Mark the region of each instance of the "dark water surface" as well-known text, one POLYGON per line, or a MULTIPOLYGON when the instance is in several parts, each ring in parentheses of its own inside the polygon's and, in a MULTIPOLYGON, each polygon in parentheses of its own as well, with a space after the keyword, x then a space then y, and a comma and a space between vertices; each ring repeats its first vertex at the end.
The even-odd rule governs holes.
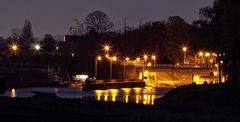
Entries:
POLYGON ((161 97, 167 93, 172 88, 154 88, 150 87, 138 88, 130 88, 112 89, 102 90, 84 91, 81 89, 66 88, 58 87, 32 87, 34 88, 14 89, 8 91, 4 94, 1 95, 3 96, 16 97, 30 97, 34 95, 31 91, 35 91, 47 93, 56 93, 57 96, 61 98, 78 98, 83 99, 87 98, 88 99, 92 99, 104 101, 122 101, 127 103, 129 102, 133 102, 139 104, 150 105, 154 105, 154 100, 161 97))

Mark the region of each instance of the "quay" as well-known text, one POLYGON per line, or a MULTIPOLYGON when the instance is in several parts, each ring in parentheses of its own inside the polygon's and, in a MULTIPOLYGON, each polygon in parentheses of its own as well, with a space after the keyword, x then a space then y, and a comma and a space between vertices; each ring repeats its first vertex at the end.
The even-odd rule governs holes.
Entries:
POLYGON ((94 81, 86 81, 86 85, 85 83, 82 88, 83 88, 84 91, 95 90, 113 89, 126 88, 142 87, 145 87, 146 86, 145 82, 141 81, 125 81, 109 80, 96 80, 94 81))

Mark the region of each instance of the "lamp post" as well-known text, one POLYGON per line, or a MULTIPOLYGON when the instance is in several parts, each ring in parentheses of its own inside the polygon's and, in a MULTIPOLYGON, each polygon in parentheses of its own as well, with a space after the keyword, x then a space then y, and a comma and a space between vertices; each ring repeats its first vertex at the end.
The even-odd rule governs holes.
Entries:
POLYGON ((102 57, 101 56, 97 56, 97 58, 95 60, 95 78, 97 81, 97 73, 98 69, 97 64, 98 61, 101 61, 102 57))
POLYGON ((202 61, 203 63, 203 52, 201 50, 198 54, 200 59, 200 64, 201 68, 203 65, 202 61))
POLYGON ((142 57, 144 58, 143 64, 142 77, 143 82, 144 80, 144 76, 145 64, 147 60, 148 56, 146 54, 142 57))
POLYGON ((183 60, 183 64, 185 64, 186 58, 187 47, 185 45, 182 49, 184 55, 183 60))
POLYGON ((112 79, 112 62, 115 61, 113 62, 117 61, 117 57, 115 56, 109 58, 110 62, 110 75, 109 73, 110 77, 109 75, 111 81, 112 79))
POLYGON ((128 63, 129 59, 127 56, 125 60, 124 58, 124 71, 123 76, 124 74, 124 79, 125 81, 126 73, 126 60, 128 63))
POLYGON ((152 55, 152 58, 154 63, 153 64, 155 68, 156 63, 155 65, 156 57, 155 55, 152 55))

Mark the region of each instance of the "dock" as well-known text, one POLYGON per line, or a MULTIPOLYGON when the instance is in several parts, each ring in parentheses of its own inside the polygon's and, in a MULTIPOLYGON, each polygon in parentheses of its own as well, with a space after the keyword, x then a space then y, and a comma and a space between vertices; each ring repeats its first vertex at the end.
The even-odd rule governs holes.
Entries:
POLYGON ((141 81, 119 81, 113 80, 109 81, 105 80, 100 80, 102 81, 88 82, 90 83, 86 82, 86 84, 84 84, 82 88, 83 88, 84 91, 97 90, 113 89, 126 88, 142 87, 145 87, 146 86, 145 82, 141 81))

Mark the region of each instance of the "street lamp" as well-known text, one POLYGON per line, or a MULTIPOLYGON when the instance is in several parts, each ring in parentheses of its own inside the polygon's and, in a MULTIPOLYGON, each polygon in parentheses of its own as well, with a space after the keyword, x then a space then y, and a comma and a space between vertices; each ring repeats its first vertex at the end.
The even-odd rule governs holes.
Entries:
POLYGON ((206 67, 209 67, 209 58, 211 54, 208 52, 206 52, 205 55, 205 61, 206 67))
POLYGON ((97 81, 97 69, 98 71, 97 66, 97 62, 102 60, 102 57, 101 56, 97 56, 95 60, 95 78, 97 81))
POLYGON ((185 46, 183 46, 182 49, 184 55, 183 64, 185 64, 186 58, 187 47, 185 46))
POLYGON ((128 62, 130 60, 129 57, 126 57, 124 60, 124 79, 125 81, 126 71, 125 67, 127 66, 125 66, 127 61, 128 62))
POLYGON ((148 56, 146 54, 143 56, 145 62, 146 61, 147 61, 148 56))
POLYGON ((203 56, 203 52, 200 51, 199 53, 199 57, 202 57, 203 56))
POLYGON ((107 53, 105 54, 109 54, 110 50, 111 52, 111 48, 110 44, 106 44, 108 43, 105 44, 102 46, 104 51, 107 53))
POLYGON ((34 47, 35 50, 38 51, 41 49, 41 45, 39 44, 35 44, 34 47))
POLYGON ((137 62, 140 62, 140 58, 138 56, 136 59, 137 62))
POLYGON ((155 65, 156 57, 155 55, 152 55, 152 58, 154 62, 154 68, 156 64, 155 65))
POLYGON ((117 61, 117 57, 115 56, 109 58, 110 62, 110 75, 109 73, 110 77, 109 75, 111 81, 112 79, 112 64, 113 60, 115 63, 117 61))
POLYGON ((73 53, 71 53, 71 56, 74 57, 76 55, 73 53))
POLYGON ((105 45, 104 48, 105 51, 108 52, 110 51, 110 46, 109 45, 105 45))
POLYGON ((142 72, 142 79, 144 82, 144 72, 145 64, 147 60, 148 57, 145 53, 143 57, 144 59, 142 72))
POLYGON ((146 64, 148 65, 146 66, 151 67, 152 65, 152 63, 150 62, 146 64))
POLYGON ((11 45, 10 43, 10 48, 11 52, 15 54, 16 55, 19 50, 19 45, 16 43, 12 43, 11 45))

